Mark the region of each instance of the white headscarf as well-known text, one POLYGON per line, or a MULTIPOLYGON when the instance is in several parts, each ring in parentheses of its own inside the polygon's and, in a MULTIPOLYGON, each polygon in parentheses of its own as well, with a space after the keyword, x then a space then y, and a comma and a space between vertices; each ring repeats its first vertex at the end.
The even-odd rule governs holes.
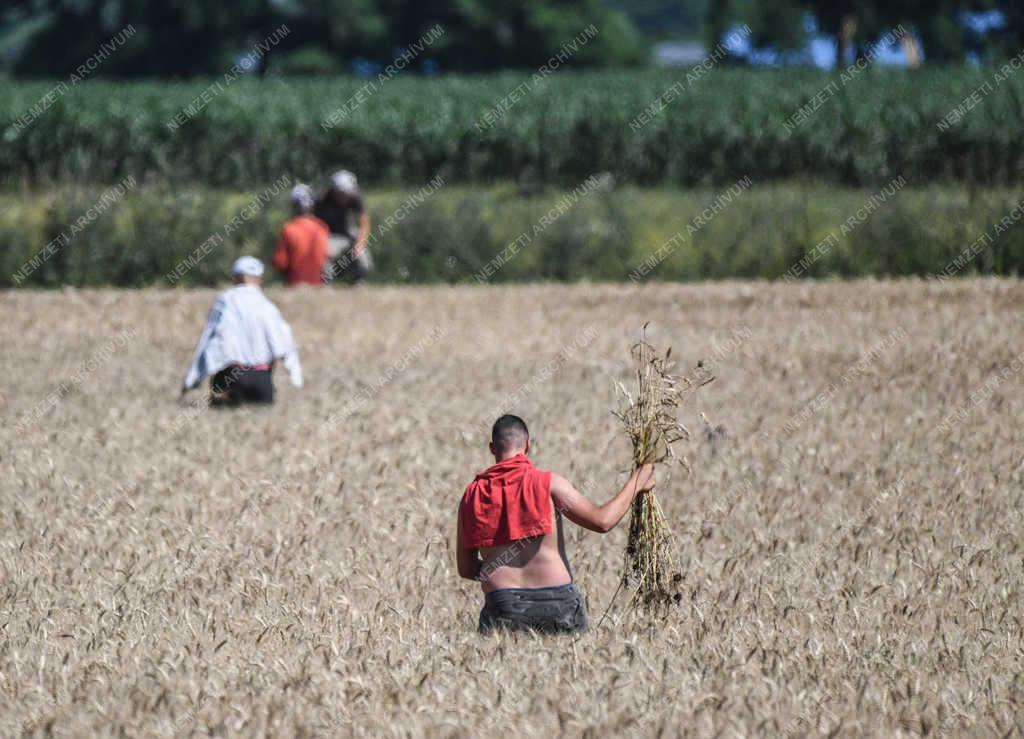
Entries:
POLYGON ((358 184, 356 176, 351 172, 347 170, 340 170, 331 175, 331 184, 332 188, 340 192, 348 194, 354 194, 358 193, 358 184))

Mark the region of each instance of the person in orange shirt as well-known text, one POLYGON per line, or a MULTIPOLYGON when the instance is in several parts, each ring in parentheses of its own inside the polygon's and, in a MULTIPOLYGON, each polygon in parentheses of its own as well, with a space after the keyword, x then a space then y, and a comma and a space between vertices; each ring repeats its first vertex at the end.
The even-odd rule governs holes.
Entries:
POLYGON ((311 188, 304 184, 298 184, 291 190, 291 200, 294 217, 283 226, 272 261, 273 268, 281 273, 289 286, 304 284, 323 285, 323 266, 327 257, 329 229, 326 223, 313 215, 314 197, 311 188))

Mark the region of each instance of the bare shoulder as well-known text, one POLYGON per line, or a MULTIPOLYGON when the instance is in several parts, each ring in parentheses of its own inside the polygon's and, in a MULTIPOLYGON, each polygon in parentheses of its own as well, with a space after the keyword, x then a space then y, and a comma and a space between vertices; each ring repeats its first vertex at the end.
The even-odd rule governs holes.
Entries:
POLYGON ((550 488, 551 494, 563 493, 575 490, 573 486, 567 479, 555 472, 551 472, 550 488))

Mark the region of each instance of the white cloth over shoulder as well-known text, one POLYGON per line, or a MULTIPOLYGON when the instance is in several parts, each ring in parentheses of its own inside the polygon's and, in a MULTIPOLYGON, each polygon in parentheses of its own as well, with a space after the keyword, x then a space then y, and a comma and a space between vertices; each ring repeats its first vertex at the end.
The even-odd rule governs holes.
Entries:
POLYGON ((258 286, 240 284, 222 292, 215 301, 194 353, 183 384, 184 389, 195 388, 207 375, 212 375, 231 365, 261 365, 281 358, 293 385, 301 387, 303 382, 298 353, 291 329, 276 306, 266 297, 258 286))

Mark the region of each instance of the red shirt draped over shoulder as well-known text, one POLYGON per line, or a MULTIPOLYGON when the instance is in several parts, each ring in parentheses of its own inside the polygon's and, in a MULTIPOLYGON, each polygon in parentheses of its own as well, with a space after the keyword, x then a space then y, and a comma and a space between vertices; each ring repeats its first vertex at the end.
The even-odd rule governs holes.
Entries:
POLYGON ((551 472, 538 470, 523 453, 495 464, 478 474, 465 490, 460 505, 462 547, 473 548, 497 546, 517 540, 547 534, 552 531, 552 505, 550 491, 551 472))

